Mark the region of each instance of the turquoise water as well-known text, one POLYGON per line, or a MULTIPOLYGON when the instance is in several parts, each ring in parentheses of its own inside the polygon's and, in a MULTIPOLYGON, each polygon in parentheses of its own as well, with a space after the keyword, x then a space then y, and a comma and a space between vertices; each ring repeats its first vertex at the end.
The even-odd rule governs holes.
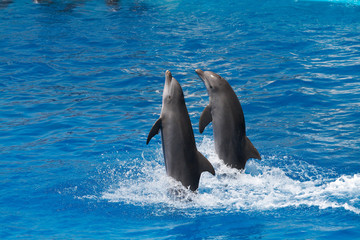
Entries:
POLYGON ((357 1, 212 1, 36 1, 0 1, 0 238, 5 239, 353 239, 360 238, 360 103, 360 8, 357 1), (160 113, 165 70, 169 70, 182 86, 193 127, 198 148, 214 166, 217 176, 203 173, 198 193, 188 193, 188 200, 176 200, 167 194, 168 186, 178 184, 166 176, 159 135, 146 145, 147 135, 160 113), (263 160, 249 160, 244 173, 226 167, 215 154, 211 125, 200 135, 198 129, 200 114, 209 101, 206 89, 195 72, 197 68, 214 71, 228 80, 239 97, 245 114, 247 134, 260 153, 263 160))

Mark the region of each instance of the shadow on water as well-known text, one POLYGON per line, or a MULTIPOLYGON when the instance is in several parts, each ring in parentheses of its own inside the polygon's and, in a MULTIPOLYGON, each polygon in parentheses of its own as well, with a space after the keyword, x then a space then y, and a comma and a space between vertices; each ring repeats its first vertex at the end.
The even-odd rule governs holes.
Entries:
POLYGON ((0 3, 0 9, 4 9, 8 7, 9 5, 13 3, 13 1, 11 0, 1 0, 0 3))
MULTIPOLYGON (((45 6, 52 7, 61 12, 70 12, 74 10, 74 9, 83 5, 87 2, 89 1, 85 0, 71 0, 67 1, 47 0, 33 0, 33 3, 45 6)), ((143 12, 149 10, 149 6, 145 3, 140 1, 128 1, 124 2, 120 0, 104 0, 105 5, 111 9, 111 10, 116 12, 123 8, 123 6, 127 6, 129 11, 136 12, 143 12)), ((0 9, 4 9, 14 2, 13 0, 0 0, 0 9)))
POLYGON ((70 12, 76 8, 77 7, 82 5, 87 1, 85 0, 69 1, 61 2, 49 0, 34 0, 33 2, 37 4, 45 5, 50 6, 55 6, 57 10, 64 12, 70 12))
POLYGON ((119 10, 121 5, 121 1, 119 0, 106 0, 105 3, 106 1, 106 5, 112 9, 114 10, 112 11, 117 11, 119 10))
MULTIPOLYGON (((74 9, 83 5, 88 1, 86 0, 74 0, 66 1, 46 0, 33 0, 33 3, 38 4, 44 6, 52 7, 56 10, 60 12, 72 12, 74 9)), ((116 12, 120 10, 120 8, 121 10, 123 5, 127 5, 129 11, 134 12, 138 12, 140 13, 148 10, 150 8, 145 3, 138 1, 130 1, 126 3, 124 3, 120 0, 105 0, 104 2, 107 7, 112 11, 116 12)), ((0 0, 0 10, 8 8, 10 5, 14 3, 14 1, 12 0, 0 0)))
MULTIPOLYGON (((43 5, 56 7, 57 10, 64 12, 69 12, 80 6, 84 5, 87 1, 87 0, 60 1, 46 0, 36 0, 32 1, 36 4, 40 4, 43 5)), ((146 4, 140 1, 129 1, 126 3, 124 3, 120 0, 104 0, 105 4, 113 11, 119 11, 122 7, 123 5, 127 5, 129 10, 133 12, 143 12, 148 10, 149 8, 146 4)), ((8 0, 3 0, 0 4, 4 1, 4 7, 5 7, 14 1, 8 0)), ((1 4, 0 7, 1 9, 1 4)))

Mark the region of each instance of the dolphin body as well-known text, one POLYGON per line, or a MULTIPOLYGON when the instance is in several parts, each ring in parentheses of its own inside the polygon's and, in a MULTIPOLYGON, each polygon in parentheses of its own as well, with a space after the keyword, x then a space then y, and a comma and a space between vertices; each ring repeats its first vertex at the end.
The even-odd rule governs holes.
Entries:
POLYGON ((206 86, 209 96, 209 105, 206 106, 201 115, 199 122, 199 130, 201 134, 207 125, 211 122, 213 123, 213 130, 216 154, 229 166, 239 169, 244 169, 246 163, 249 158, 261 159, 259 152, 256 149, 246 135, 245 120, 242 108, 238 98, 228 82, 218 74, 210 71, 203 71, 197 68, 196 72, 206 86))
POLYGON ((161 129, 162 145, 165 160, 166 174, 181 182, 184 186, 189 188, 194 192, 198 187, 201 173, 207 171, 214 175, 215 175, 214 169, 210 162, 197 150, 192 127, 188 112, 186 106, 182 88, 176 79, 172 77, 170 71, 166 71, 165 76, 165 84, 163 93, 162 106, 160 117, 155 123, 149 133, 147 140, 147 145, 152 137, 156 135, 161 129))

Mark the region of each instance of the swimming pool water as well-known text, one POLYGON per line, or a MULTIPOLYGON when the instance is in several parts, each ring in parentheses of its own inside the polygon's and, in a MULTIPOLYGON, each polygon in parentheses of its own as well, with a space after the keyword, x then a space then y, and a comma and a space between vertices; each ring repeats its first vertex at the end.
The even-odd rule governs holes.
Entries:
POLYGON ((357 1, 295 1, 291 0, 233 1, 124 0, 120 1, 39 1, 9 0, 0 3, 0 238, 5 239, 353 239, 360 238, 360 87, 359 76, 360 62, 360 8, 357 1), (189 193, 184 200, 174 199, 167 193, 168 186, 178 184, 166 176, 159 135, 146 145, 147 135, 160 113, 165 70, 170 70, 183 89, 198 148, 214 166, 217 176, 202 173, 198 193, 189 193), (199 135, 198 122, 202 111, 209 101, 206 89, 195 72, 197 68, 214 71, 229 81, 240 99, 245 114, 247 134, 262 156, 262 160, 249 160, 244 173, 225 167, 215 153, 211 125, 199 135))

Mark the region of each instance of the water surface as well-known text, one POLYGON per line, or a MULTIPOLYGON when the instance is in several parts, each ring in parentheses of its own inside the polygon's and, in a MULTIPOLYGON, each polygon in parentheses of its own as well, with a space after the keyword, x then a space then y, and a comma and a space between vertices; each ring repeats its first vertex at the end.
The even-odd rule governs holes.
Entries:
POLYGON ((5 239, 145 239, 149 238, 166 239, 355 239, 360 237, 360 85, 359 81, 360 49, 360 10, 357 1, 206 1, 82 1, 7 1, 0 2, 0 202, 0 238, 5 239), (188 193, 188 200, 178 201, 167 194, 168 185, 178 184, 166 176, 159 135, 146 145, 147 135, 160 113, 165 70, 170 70, 183 88, 198 148, 216 168, 216 178, 206 172, 202 175, 198 193, 188 193), (200 135, 198 129, 200 114, 209 101, 206 89, 194 71, 198 68, 217 72, 227 79, 239 97, 244 111, 248 136, 259 151, 263 160, 249 160, 244 173, 226 167, 215 153, 211 125, 200 135))

